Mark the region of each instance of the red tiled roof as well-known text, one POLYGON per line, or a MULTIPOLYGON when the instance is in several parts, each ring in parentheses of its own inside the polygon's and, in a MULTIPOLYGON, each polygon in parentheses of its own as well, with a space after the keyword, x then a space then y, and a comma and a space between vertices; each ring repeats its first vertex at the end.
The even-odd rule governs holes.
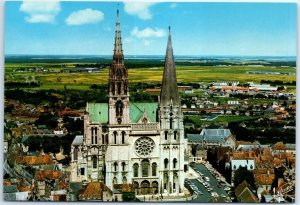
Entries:
POLYGON ((275 179, 275 174, 256 174, 254 175, 255 181, 256 183, 262 185, 270 185, 272 184, 274 177, 275 179))
POLYGON ((58 179, 64 175, 59 171, 53 170, 39 170, 35 172, 35 178, 39 181, 43 181, 46 179, 44 178, 51 179, 58 179))
POLYGON ((48 155, 44 155, 42 156, 17 156, 16 161, 18 164, 29 165, 49 165, 53 164, 52 156, 48 155))
POLYGON ((20 187, 18 188, 19 192, 21 192, 32 191, 33 187, 31 186, 23 186, 25 187, 20 187))
POLYGON ((81 192, 79 195, 79 199, 82 200, 87 200, 91 199, 98 200, 102 200, 103 192, 104 191, 110 191, 108 187, 102 182, 89 182, 81 192))

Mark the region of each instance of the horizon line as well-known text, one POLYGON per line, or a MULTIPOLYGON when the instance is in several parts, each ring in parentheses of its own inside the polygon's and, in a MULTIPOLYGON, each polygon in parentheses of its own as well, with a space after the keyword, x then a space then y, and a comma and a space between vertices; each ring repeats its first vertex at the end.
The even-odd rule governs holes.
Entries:
MULTIPOLYGON (((230 57, 297 57, 297 55, 240 55, 236 54, 232 55, 220 54, 183 54, 175 55, 174 53, 174 56, 188 56, 203 57, 201 56, 207 57, 212 56, 216 56, 225 57, 223 56, 230 57)), ((6 54, 3 56, 7 57, 5 56, 111 56, 112 58, 113 54, 6 54)), ((165 54, 126 54, 128 55, 123 55, 126 56, 165 56, 165 54)))

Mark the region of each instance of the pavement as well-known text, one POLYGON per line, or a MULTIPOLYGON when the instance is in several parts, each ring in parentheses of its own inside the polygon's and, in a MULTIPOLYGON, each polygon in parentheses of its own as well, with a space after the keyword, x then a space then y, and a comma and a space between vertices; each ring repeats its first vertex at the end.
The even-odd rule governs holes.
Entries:
MULTIPOLYGON (((225 185, 225 183, 220 184, 216 178, 212 173, 204 164, 194 163, 189 166, 192 168, 198 173, 202 173, 204 175, 198 179, 186 179, 186 183, 189 183, 187 182, 194 184, 202 194, 194 194, 194 196, 192 202, 210 202, 216 198, 211 195, 214 191, 218 196, 217 198, 221 199, 225 202, 231 202, 230 198, 227 192, 228 191, 223 190, 229 185, 225 185), (212 190, 210 191, 207 189, 209 188, 204 186, 203 182, 207 182, 212 190), (204 177, 208 177, 210 181, 206 181, 204 177)), ((209 169, 213 170, 213 167, 209 169)))

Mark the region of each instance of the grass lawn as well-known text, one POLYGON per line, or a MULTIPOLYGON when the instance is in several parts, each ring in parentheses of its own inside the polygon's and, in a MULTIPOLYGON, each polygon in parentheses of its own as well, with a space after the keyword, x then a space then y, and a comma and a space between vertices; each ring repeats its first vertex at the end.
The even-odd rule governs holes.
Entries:
POLYGON ((187 115, 188 119, 192 120, 196 127, 201 127, 201 125, 206 124, 219 124, 233 122, 241 122, 249 120, 257 119, 259 117, 255 116, 223 116, 219 115, 215 120, 209 121, 204 121, 200 119, 203 117, 199 116, 188 116, 187 115))

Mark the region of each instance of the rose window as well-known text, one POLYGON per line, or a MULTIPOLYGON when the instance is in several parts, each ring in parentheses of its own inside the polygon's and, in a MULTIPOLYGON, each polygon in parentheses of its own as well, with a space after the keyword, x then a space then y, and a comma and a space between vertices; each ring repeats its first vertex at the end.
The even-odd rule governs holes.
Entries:
POLYGON ((147 137, 142 137, 138 139, 137 139, 135 143, 135 150, 137 154, 143 157, 150 155, 153 152, 155 144, 153 140, 151 138, 147 137))

